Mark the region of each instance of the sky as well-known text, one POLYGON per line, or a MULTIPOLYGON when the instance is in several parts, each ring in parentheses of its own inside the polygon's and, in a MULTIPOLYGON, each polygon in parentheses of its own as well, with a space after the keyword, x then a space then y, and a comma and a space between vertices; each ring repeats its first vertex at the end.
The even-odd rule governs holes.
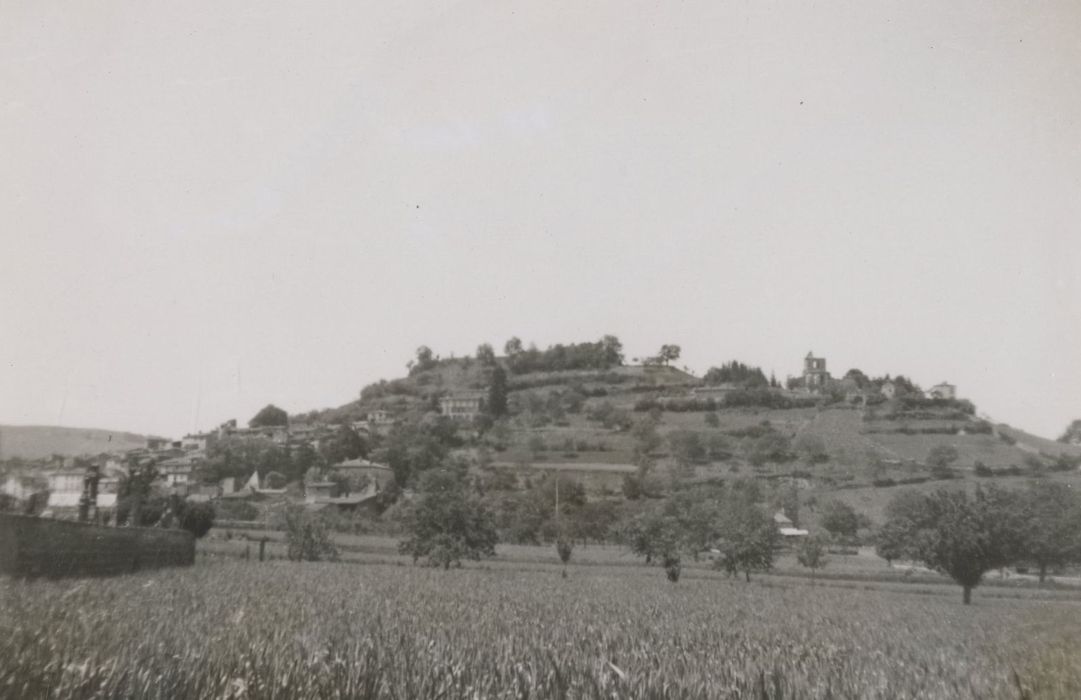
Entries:
POLYGON ((632 358, 676 342, 694 372, 735 358, 783 376, 799 373, 807 351, 823 356, 836 376, 856 366, 869 375, 906 374, 926 388, 945 379, 992 418, 1052 438, 1081 413, 1081 7, 1074 1, 769 2, 446 2, 224 3, 217 0, 72 3, 15 0, 0 6, 0 423, 94 427, 176 436, 236 418, 244 422, 269 401, 296 413, 346 403, 368 382, 401 376, 419 344, 457 357, 517 335, 542 347, 616 334, 632 358))

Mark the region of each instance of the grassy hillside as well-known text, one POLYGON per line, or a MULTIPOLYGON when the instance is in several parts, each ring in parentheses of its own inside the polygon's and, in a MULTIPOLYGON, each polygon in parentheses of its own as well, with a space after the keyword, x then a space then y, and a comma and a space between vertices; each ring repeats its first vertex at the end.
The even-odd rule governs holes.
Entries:
POLYGON ((145 446, 146 436, 131 433, 96 429, 73 428, 52 426, 22 426, 0 425, 0 459, 18 458, 29 459, 44 458, 54 454, 69 456, 91 455, 106 452, 120 452, 145 446))
MULTIPOLYGON (((556 468, 581 482, 594 496, 620 498, 625 474, 635 474, 639 465, 647 464, 661 493, 681 482, 758 478, 768 498, 796 484, 807 524, 814 526, 816 505, 838 497, 879 523, 886 503, 901 489, 974 488, 982 482, 1018 487, 1034 476, 1081 483, 1077 463, 1067 460, 1081 458, 1081 447, 1065 445, 993 423, 966 401, 932 401, 914 397, 890 399, 869 393, 866 400, 757 389, 768 396, 759 403, 731 401, 725 395, 708 404, 707 395, 693 392, 704 380, 671 367, 631 366, 569 371, 514 371, 500 358, 507 371, 509 416, 458 451, 483 475, 494 468, 513 468, 520 485, 531 468, 538 477, 556 468), (957 458, 945 469, 929 459, 934 449, 953 447, 957 458)), ((410 376, 366 386, 359 400, 319 415, 322 420, 362 417, 370 410, 386 410, 398 418, 411 419, 438 410, 438 397, 460 391, 486 391, 493 368, 473 359, 442 360, 410 376)))

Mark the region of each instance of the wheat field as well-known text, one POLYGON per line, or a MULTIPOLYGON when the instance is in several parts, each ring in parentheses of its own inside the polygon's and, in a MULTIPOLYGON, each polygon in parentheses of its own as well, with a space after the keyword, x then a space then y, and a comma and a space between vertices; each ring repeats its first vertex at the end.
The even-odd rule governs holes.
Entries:
POLYGON ((952 596, 853 590, 705 577, 669 584, 659 570, 637 567, 573 569, 565 581, 554 571, 462 569, 447 572, 414 567, 238 562, 234 560, 115 578, 46 582, 0 581, 0 697, 21 698, 906 698, 1081 698, 1081 606, 1064 601, 984 600, 965 608, 952 596))

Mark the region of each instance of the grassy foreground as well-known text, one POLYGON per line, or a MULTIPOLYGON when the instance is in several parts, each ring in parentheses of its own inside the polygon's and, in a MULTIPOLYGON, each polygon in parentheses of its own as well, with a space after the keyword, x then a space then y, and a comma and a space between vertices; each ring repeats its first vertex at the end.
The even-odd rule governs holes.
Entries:
POLYGON ((318 564, 210 562, 185 570, 168 570, 109 579, 31 583, 0 579, 0 697, 277 698, 442 698, 601 697, 910 698, 1081 697, 1081 606, 1069 602, 983 601, 966 609, 955 599, 897 593, 741 583, 718 578, 689 579, 672 586, 657 569, 575 568, 566 581, 553 572, 468 569, 445 572, 413 567, 318 564))

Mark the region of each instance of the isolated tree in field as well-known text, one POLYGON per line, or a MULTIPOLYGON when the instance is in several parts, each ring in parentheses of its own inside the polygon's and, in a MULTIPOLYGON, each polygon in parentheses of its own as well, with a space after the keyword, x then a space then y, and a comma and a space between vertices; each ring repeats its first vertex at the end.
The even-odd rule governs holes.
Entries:
POLYGON ((248 425, 253 428, 262 427, 271 427, 286 426, 288 423, 288 415, 286 411, 271 404, 269 404, 262 409, 249 421, 248 425))
POLYGON ((339 552, 331 539, 329 530, 326 524, 318 514, 309 512, 301 505, 289 505, 282 513, 287 545, 287 558, 292 561, 336 561, 339 557, 339 552))
POLYGON ((780 540, 780 534, 773 520, 755 505, 737 496, 728 499, 720 527, 721 535, 716 545, 721 555, 716 565, 732 575, 742 571, 749 582, 751 571, 766 571, 771 569, 780 540))
POLYGON ((1022 497, 1022 512, 1020 520, 1023 524, 1021 556, 1035 565, 1038 571, 1040 584, 1044 583, 1049 568, 1061 567, 1073 563, 1081 562, 1081 503, 1077 494, 1062 482, 1033 481, 1022 497))
POLYGON ((811 570, 813 579, 817 570, 824 567, 827 562, 826 546, 822 539, 816 536, 809 536, 804 538, 799 544, 797 550, 797 560, 800 565, 811 570))
POLYGON ((963 603, 970 604, 972 589, 978 586, 986 572, 1005 566, 1016 560, 1023 542, 1023 513, 1017 494, 994 487, 985 488, 979 487, 972 496, 961 490, 941 489, 933 493, 909 498, 904 502, 892 504, 888 511, 892 518, 887 522, 903 532, 904 550, 907 557, 924 562, 929 567, 947 574, 963 587, 963 603))
POLYGON ((651 564, 654 560, 663 559, 665 555, 677 554, 684 546, 683 538, 679 522, 675 517, 656 511, 641 514, 627 523, 622 532, 622 539, 634 554, 645 557, 646 564, 651 564))
POLYGON ((494 418, 499 418, 507 414, 507 398, 508 394, 506 373, 501 366, 496 365, 492 371, 491 382, 489 386, 487 400, 487 409, 489 414, 494 418))
POLYGON ((557 540, 556 547, 557 553, 563 565, 562 577, 566 579, 567 575, 566 568, 573 551, 573 542, 562 533, 557 540))
POLYGON ((859 526, 859 518, 855 510, 850 505, 839 500, 835 499, 826 503, 822 509, 819 519, 819 524, 835 538, 851 539, 856 536, 859 526))
POLYGON ((476 348, 476 357, 478 361, 485 365, 494 365, 496 362, 496 356, 493 347, 488 343, 483 343, 476 348))
POLYGON ((424 474, 420 483, 420 496, 406 519, 409 536, 399 543, 399 551, 412 556, 415 562, 421 558, 426 558, 429 565, 449 569, 451 565, 460 565, 462 559, 478 560, 484 556, 494 556, 498 536, 492 516, 481 501, 468 493, 461 475, 447 469, 435 469, 424 474))

